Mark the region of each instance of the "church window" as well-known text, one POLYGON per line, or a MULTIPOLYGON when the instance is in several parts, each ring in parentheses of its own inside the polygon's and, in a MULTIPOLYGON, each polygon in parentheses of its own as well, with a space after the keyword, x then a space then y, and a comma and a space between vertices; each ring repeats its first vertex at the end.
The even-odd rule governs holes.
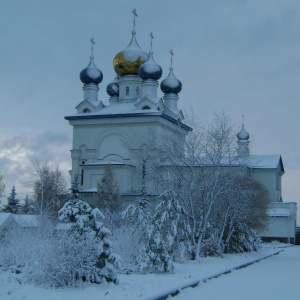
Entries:
POLYGON ((127 85, 126 90, 126 95, 129 95, 129 87, 127 85))
POLYGON ((150 109, 150 107, 146 105, 147 106, 145 106, 142 108, 143 110, 150 109))
POLYGON ((86 108, 83 110, 83 113, 90 113, 91 112, 90 109, 86 108))
POLYGON ((136 87, 136 95, 139 95, 139 87, 136 87))
POLYGON ((84 175, 84 171, 82 168, 81 173, 81 185, 83 185, 84 175))

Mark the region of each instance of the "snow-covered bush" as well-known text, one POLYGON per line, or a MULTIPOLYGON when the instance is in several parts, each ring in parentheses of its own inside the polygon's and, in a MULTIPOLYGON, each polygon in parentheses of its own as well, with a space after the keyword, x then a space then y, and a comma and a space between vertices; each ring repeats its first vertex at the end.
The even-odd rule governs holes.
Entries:
POLYGON ((27 264, 31 262, 35 253, 35 245, 37 245, 39 239, 39 235, 34 231, 30 230, 26 230, 18 228, 13 228, 5 231, 2 235, 0 246, 0 265, 5 268, 9 268, 13 270, 18 270, 18 272, 22 272, 27 265, 27 264))
POLYGON ((219 257, 223 256, 223 252, 217 240, 210 238, 212 239, 204 240, 200 251, 201 256, 206 257, 220 256, 219 257))
POLYGON ((80 285, 83 281, 90 282, 99 283, 103 281, 103 277, 115 282, 115 275, 108 271, 102 269, 102 273, 99 272, 99 246, 93 232, 88 232, 91 234, 80 234, 74 230, 66 231, 60 230, 51 239, 45 240, 36 247, 36 251, 38 254, 38 259, 32 260, 30 270, 26 269, 25 280, 27 282, 54 287, 63 287, 67 286, 72 287, 80 285))
POLYGON ((119 265, 119 257, 112 252, 112 244, 108 237, 111 233, 103 224, 101 220, 105 217, 98 208, 93 208, 87 203, 81 199, 76 189, 73 188, 71 199, 67 202, 65 204, 58 212, 60 221, 69 224, 71 228, 68 233, 73 241, 73 249, 66 250, 67 253, 79 251, 79 255, 85 255, 80 252, 86 252, 87 256, 81 260, 81 265, 75 263, 73 270, 76 275, 75 277, 79 280, 95 283, 100 283, 104 280, 108 281, 117 282, 116 269, 119 265), (79 250, 77 249, 77 244, 79 244, 79 250))
POLYGON ((250 228, 249 227, 240 225, 235 231, 232 235, 229 245, 227 247, 226 252, 229 253, 240 253, 244 252, 257 251, 261 248, 261 244, 262 242, 260 237, 257 231, 250 228))
POLYGON ((136 259, 138 266, 139 272, 170 272, 174 271, 174 262, 176 258, 181 259, 184 257, 189 245, 189 238, 190 230, 189 226, 185 221, 186 215, 176 198, 176 194, 172 191, 166 191, 159 199, 159 203, 156 207, 154 212, 151 213, 147 199, 143 197, 137 200, 135 204, 130 205, 123 213, 123 217, 134 218, 136 221, 135 226, 141 230, 141 236, 140 240, 141 244, 141 249, 136 259))
POLYGON ((116 268, 119 264, 118 256, 112 253, 111 247, 111 243, 108 238, 110 231, 106 228, 100 220, 104 217, 98 209, 91 208, 87 203, 80 199, 78 193, 73 191, 71 198, 59 212, 59 217, 61 221, 66 222, 58 225, 57 230, 54 232, 50 222, 40 222, 44 225, 35 230, 11 229, 5 233, 0 245, 0 265, 5 268, 19 274, 19 281, 52 287, 77 286, 83 282, 100 283, 105 280, 117 283, 116 268))
POLYGON ((136 263, 136 259, 142 246, 140 241, 142 232, 141 230, 132 230, 130 223, 123 219, 123 226, 114 229, 113 234, 111 238, 113 242, 114 249, 117 253, 121 253, 122 263, 122 267, 120 270, 121 273, 128 274, 138 272, 138 268, 136 263))

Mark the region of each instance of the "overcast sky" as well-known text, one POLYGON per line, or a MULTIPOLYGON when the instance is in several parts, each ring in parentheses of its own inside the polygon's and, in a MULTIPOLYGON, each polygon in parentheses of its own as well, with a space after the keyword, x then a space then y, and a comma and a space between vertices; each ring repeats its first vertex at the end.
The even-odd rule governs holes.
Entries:
POLYGON ((155 38, 153 42, 154 58, 163 68, 162 80, 168 74, 170 49, 174 50, 174 74, 184 83, 178 106, 184 110, 193 110, 205 124, 213 119, 213 112, 224 112, 230 115, 237 128, 241 127, 241 115, 245 114, 245 126, 252 138, 252 154, 281 154, 286 172, 283 178, 283 201, 299 201, 300 189, 300 139, 299 135, 300 121, 300 1, 279 0, 223 1, 203 1, 153 0, 149 1, 91 0, 54 0, 50 1, 34 0, 0 0, 0 80, 1 84, 0 137, 0 173, 5 176, 7 196, 13 184, 17 187, 18 196, 22 199, 31 188, 27 186, 32 180, 28 172, 29 165, 28 156, 35 156, 42 162, 47 161, 53 166, 59 165, 66 177, 71 165, 70 152, 72 140, 72 129, 63 116, 75 113, 75 106, 83 100, 82 84, 79 79, 79 72, 89 64, 90 48, 89 38, 94 37, 96 44, 94 48, 95 63, 105 76, 100 86, 99 98, 108 105, 106 86, 115 77, 112 62, 115 55, 126 47, 130 40, 132 27, 132 9, 136 7, 138 14, 136 30, 138 43, 144 50, 149 51, 149 32, 153 31, 155 38))

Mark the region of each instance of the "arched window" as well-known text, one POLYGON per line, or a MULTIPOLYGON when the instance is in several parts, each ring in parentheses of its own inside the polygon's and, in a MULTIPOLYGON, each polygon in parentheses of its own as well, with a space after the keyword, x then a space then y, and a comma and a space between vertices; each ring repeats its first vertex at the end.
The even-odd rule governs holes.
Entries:
POLYGON ((150 109, 150 107, 146 105, 147 106, 142 107, 143 110, 150 109))
POLYGON ((136 87, 136 95, 139 95, 139 87, 136 87))
POLYGON ((85 108, 83 111, 83 113, 90 113, 91 112, 89 108, 85 108))
POLYGON ((129 95, 129 87, 127 85, 126 90, 126 95, 129 95))

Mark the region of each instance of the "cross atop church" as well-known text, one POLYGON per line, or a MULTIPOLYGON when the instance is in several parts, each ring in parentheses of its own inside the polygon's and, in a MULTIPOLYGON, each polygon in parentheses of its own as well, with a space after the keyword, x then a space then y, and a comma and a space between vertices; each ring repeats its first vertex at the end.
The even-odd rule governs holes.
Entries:
POLYGON ((135 29, 136 25, 136 17, 138 17, 138 15, 136 9, 134 9, 132 10, 133 16, 133 33, 135 34, 136 33, 135 29))
POLYGON ((150 49, 150 53, 152 53, 152 44, 154 37, 153 32, 150 32, 150 47, 151 45, 150 49))
POLYGON ((93 47, 95 43, 93 36, 90 40, 91 44, 91 59, 95 58, 93 56, 94 48, 93 47))
POLYGON ((174 54, 172 49, 170 50, 171 58, 171 68, 173 68, 173 58, 174 54))

